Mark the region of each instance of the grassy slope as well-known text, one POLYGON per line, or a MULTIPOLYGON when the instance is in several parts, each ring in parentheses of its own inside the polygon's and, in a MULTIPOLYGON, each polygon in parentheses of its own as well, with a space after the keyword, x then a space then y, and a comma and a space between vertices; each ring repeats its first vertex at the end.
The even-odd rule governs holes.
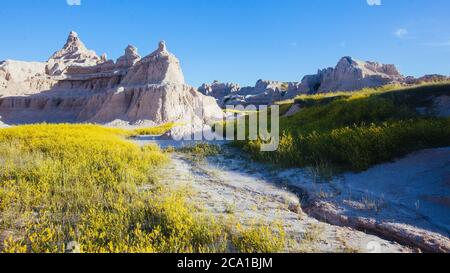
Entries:
POLYGON ((197 209, 186 203, 184 193, 171 191, 158 183, 157 168, 168 161, 168 157, 155 146, 139 147, 123 138, 135 132, 88 125, 35 125, 14 127, 0 130, 0 238, 5 239, 0 242, 0 252, 64 252, 68 244, 73 241, 79 242, 82 252, 224 252, 231 248, 239 251, 262 252, 276 252, 284 249, 284 240, 276 235, 282 233, 263 230, 259 227, 242 230, 238 227, 229 227, 226 223, 198 213, 197 209))
MULTIPOLYGON (((450 83, 425 85, 409 88, 394 86, 388 86, 377 89, 367 89, 352 93, 337 93, 298 97, 294 102, 301 106, 302 110, 293 116, 281 118, 280 123, 282 135, 279 151, 272 153, 263 153, 259 151, 260 141, 248 141, 236 144, 252 154, 255 159, 274 163, 286 166, 332 166, 348 170, 364 170, 377 163, 388 161, 416 150, 450 145, 450 119, 432 117, 431 113, 427 116, 417 114, 416 108, 427 107, 432 105, 431 96, 450 95, 450 83)), ((281 104, 282 112, 290 108, 293 102, 281 104)))

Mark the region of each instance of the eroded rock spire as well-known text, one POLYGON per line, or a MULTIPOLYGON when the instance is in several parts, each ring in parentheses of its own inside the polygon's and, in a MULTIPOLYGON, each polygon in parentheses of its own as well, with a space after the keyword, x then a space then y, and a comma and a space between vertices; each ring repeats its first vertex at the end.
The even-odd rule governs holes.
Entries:
POLYGON ((167 52, 167 47, 165 41, 161 41, 159 42, 159 46, 158 50, 162 52, 167 52))
POLYGON ((116 62, 117 65, 123 67, 128 67, 132 66, 136 63, 141 59, 141 57, 138 52, 138 49, 132 45, 128 45, 123 56, 119 57, 116 62))

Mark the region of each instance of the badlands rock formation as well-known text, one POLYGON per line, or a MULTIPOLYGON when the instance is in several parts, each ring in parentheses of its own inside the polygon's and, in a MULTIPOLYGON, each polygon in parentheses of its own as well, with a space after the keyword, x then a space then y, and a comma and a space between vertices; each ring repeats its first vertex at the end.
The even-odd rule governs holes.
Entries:
POLYGON ((98 57, 95 52, 87 49, 75 32, 71 32, 64 47, 58 51, 45 63, 35 63, 8 61, 0 63, 0 115, 4 123, 13 124, 44 122, 91 122, 105 124, 150 124, 154 125, 170 122, 180 122, 194 124, 198 127, 212 119, 222 118, 223 113, 213 98, 201 94, 191 87, 185 84, 183 74, 178 59, 168 51, 164 42, 160 43, 158 49, 142 59, 134 46, 127 46, 124 55, 115 62, 107 59, 105 55, 98 57))
POLYGON ((198 90, 205 95, 214 97, 218 101, 219 105, 224 106, 232 99, 238 97, 237 92, 241 90, 241 88, 238 84, 230 83, 220 83, 219 81, 215 81, 211 84, 203 84, 198 90))
POLYGON ((328 68, 323 70, 319 70, 317 74, 304 77, 298 89, 299 92, 304 93, 319 93, 339 91, 353 91, 367 87, 376 87, 393 83, 399 83, 404 80, 404 76, 402 76, 394 65, 380 64, 376 62, 369 62, 359 61, 349 57, 343 57, 338 63, 335 68, 328 68))
POLYGON ((223 108, 227 105, 252 104, 268 104, 275 101, 282 100, 287 95, 290 90, 295 91, 296 89, 295 84, 276 81, 258 80, 254 87, 245 87, 241 88, 238 84, 232 83, 221 83, 216 81, 211 84, 204 84, 198 89, 202 94, 213 96, 219 103, 223 108))
MULTIPOLYGON (((336 67, 319 70, 317 74, 305 76, 301 82, 289 82, 269 81, 259 80, 254 87, 247 87, 230 90, 217 83, 200 87, 199 91, 205 94, 213 94, 220 104, 270 104, 276 101, 295 97, 300 94, 309 94, 342 91, 355 91, 367 87, 377 87, 388 84, 397 83, 404 83, 405 77, 401 75, 394 65, 388 65, 371 62, 358 61, 350 57, 343 57, 338 63, 336 67)), ((227 84, 227 86, 238 86, 234 84, 227 84)))

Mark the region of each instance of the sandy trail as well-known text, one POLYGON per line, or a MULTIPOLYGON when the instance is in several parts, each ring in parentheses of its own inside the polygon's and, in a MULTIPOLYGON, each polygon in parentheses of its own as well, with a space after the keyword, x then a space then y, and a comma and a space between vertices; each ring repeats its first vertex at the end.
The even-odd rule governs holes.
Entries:
POLYGON ((247 226, 256 223, 263 223, 269 225, 276 223, 282 224, 290 238, 289 246, 285 251, 294 252, 410 252, 409 248, 382 239, 350 228, 334 226, 317 220, 301 212, 300 205, 301 197, 267 179, 264 174, 260 174, 242 159, 223 156, 219 156, 201 161, 194 161, 186 155, 175 153, 172 156, 172 163, 161 171, 164 183, 177 189, 186 189, 191 201, 198 206, 206 208, 208 212, 218 217, 231 217, 243 225, 247 226))

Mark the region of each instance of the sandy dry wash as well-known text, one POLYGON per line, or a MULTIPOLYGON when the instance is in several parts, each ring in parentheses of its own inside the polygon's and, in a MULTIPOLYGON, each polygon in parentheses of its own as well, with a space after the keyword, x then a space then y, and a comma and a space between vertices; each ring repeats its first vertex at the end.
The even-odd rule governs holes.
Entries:
MULTIPOLYGON (((269 224, 280 221, 294 240, 289 251, 341 252, 348 251, 370 252, 371 242, 375 242, 382 246, 376 251, 387 252, 409 252, 419 250, 429 252, 450 252, 450 220, 448 212, 450 204, 448 198, 450 194, 450 148, 429 149, 417 152, 391 163, 381 164, 361 173, 347 173, 334 177, 332 181, 322 180, 315 172, 308 169, 280 169, 251 161, 246 155, 234 149, 224 147, 223 154, 200 160, 176 152, 172 157, 172 163, 163 170, 164 181, 169 185, 192 192, 191 199, 200 206, 205 206, 213 213, 223 217, 232 216, 242 223, 252 224, 257 219, 269 224), (314 240, 306 240, 312 233, 318 236, 314 240)), ((163 147, 174 146, 173 141, 160 141, 142 137, 137 140, 137 144, 157 143, 163 147)))
POLYGON ((307 175, 302 175, 300 170, 292 170, 283 172, 278 175, 290 184, 300 188, 308 193, 309 199, 306 209, 310 214, 318 219, 337 225, 347 226, 373 233, 398 242, 402 244, 417 247, 428 252, 450 252, 450 217, 449 213, 450 205, 450 148, 441 148, 417 152, 395 162, 378 165, 362 173, 348 173, 329 182, 311 183, 311 177, 307 175))
POLYGON ((223 217, 249 227, 257 224, 272 225, 280 223, 289 235, 289 242, 287 251, 294 252, 385 252, 389 253, 404 252, 411 252, 412 249, 390 241, 349 228, 332 225, 320 221, 301 211, 301 201, 297 195, 275 183, 266 177, 252 173, 252 167, 245 165, 245 161, 221 157, 211 159, 207 162, 195 162, 184 156, 176 154, 172 158, 172 163, 161 171, 166 185, 180 189, 184 189, 191 194, 190 200, 199 207, 206 208, 209 213, 213 213, 217 217, 223 217))

